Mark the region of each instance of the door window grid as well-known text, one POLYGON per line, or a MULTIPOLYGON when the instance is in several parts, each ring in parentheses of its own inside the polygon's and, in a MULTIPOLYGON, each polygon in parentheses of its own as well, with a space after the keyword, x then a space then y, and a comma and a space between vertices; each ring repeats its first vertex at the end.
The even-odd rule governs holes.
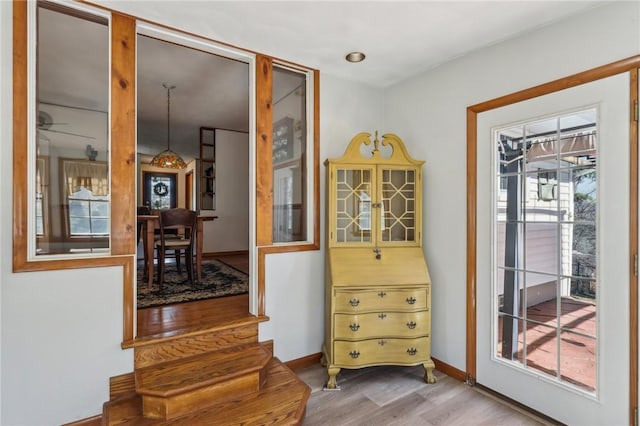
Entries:
POLYGON ((596 300, 596 192, 595 108, 590 110, 501 130, 495 132, 498 157, 497 187, 494 245, 498 247, 495 270, 496 308, 495 324, 497 328, 494 353, 498 357, 515 361, 523 368, 553 376, 560 382, 569 383, 591 392, 596 390, 596 350, 597 340, 595 328, 596 300), (540 197, 540 182, 548 183, 551 179, 554 186, 553 197, 540 197), (577 129, 573 126, 578 117, 593 116, 593 121, 577 129), (583 374, 574 374, 579 363, 589 366, 583 374), (540 128, 553 128, 540 136, 540 128), (547 351, 544 358, 540 357, 541 351, 547 351))

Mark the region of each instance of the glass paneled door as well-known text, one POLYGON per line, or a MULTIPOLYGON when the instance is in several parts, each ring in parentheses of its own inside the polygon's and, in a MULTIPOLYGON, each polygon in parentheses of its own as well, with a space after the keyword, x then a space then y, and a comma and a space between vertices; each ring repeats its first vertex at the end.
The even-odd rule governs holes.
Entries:
POLYGON ((478 117, 477 360, 477 382, 561 421, 570 424, 628 424, 629 324, 628 297, 629 185, 628 128, 629 76, 623 74, 482 113, 478 117))

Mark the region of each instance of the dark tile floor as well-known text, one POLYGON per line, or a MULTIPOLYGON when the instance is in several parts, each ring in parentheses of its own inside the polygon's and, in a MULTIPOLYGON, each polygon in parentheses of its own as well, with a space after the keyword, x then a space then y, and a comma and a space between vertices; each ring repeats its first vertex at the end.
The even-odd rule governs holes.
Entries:
MULTIPOLYGON (((527 319, 535 322, 527 321, 526 331, 523 332, 522 321, 519 321, 518 345, 517 358, 521 363, 525 352, 525 340, 527 367, 557 377, 559 369, 561 379, 589 391, 595 390, 596 382, 596 339, 588 336, 596 336, 596 303, 569 298, 562 298, 560 304, 560 314, 558 318, 558 307, 555 299, 531 306, 527 310, 527 319), (558 367, 558 349, 560 354, 558 367), (558 330, 558 322, 562 328, 558 330)), ((498 355, 501 355, 502 330, 502 317, 498 322, 498 355)))

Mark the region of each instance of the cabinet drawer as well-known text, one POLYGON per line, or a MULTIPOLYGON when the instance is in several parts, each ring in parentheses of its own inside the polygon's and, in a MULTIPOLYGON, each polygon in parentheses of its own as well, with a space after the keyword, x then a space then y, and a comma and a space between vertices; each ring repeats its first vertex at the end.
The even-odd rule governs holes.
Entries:
POLYGON ((371 311, 413 311, 428 310, 427 299, 428 287, 400 290, 379 289, 355 291, 335 291, 335 312, 350 313, 355 313, 371 311))
POLYGON ((334 341, 334 357, 336 366, 355 367, 379 364, 399 364, 414 365, 425 361, 430 358, 428 338, 417 338, 413 339, 375 339, 357 342, 339 341, 334 341))
POLYGON ((334 335, 336 339, 366 339, 376 337, 409 337, 428 336, 429 330, 428 316, 425 310, 420 312, 387 312, 356 314, 335 314, 334 321, 334 335))

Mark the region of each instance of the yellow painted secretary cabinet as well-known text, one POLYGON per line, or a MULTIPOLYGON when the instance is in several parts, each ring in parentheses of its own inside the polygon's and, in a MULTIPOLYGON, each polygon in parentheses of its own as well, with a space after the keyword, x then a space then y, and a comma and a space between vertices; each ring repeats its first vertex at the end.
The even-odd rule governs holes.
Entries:
POLYGON ((431 282, 422 248, 421 224, 422 212, 422 161, 412 160, 400 138, 393 134, 384 134, 380 142, 377 131, 372 141, 370 133, 359 133, 351 141, 342 157, 327 160, 327 235, 325 307, 325 336, 322 361, 328 372, 327 389, 337 389, 337 376, 342 368, 352 369, 385 364, 410 366, 422 364, 425 370, 425 382, 434 383, 430 335, 431 282))

